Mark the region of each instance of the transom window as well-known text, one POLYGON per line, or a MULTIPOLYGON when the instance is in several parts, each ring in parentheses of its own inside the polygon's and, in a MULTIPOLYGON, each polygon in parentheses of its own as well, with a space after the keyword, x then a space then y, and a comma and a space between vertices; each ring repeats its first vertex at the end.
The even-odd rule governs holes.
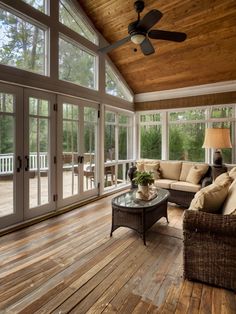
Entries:
POLYGON ((97 89, 97 74, 96 76, 97 68, 97 57, 91 53, 88 52, 79 47, 76 43, 73 43, 63 38, 59 38, 59 79, 77 84, 86 87, 93 89, 97 89))
POLYGON ((114 72, 108 62, 106 62, 106 93, 129 101, 132 101, 132 96, 126 87, 122 84, 120 80, 114 72))
POLYGON ((26 3, 30 5, 36 9, 46 14, 50 13, 48 12, 49 0, 22 0, 26 3))
POLYGON ((94 31, 93 31, 91 27, 85 23, 84 19, 80 14, 77 8, 73 4, 73 3, 67 0, 60 0, 59 5, 59 18, 60 22, 77 33, 84 37, 90 41, 96 44, 98 43, 98 38, 94 31))

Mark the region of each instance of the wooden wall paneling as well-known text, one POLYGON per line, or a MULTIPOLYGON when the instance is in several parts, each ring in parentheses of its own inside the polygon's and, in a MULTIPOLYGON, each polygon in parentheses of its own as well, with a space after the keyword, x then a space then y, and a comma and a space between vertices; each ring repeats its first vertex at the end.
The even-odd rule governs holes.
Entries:
POLYGON ((156 110, 160 109, 164 109, 183 108, 188 107, 207 106, 212 105, 227 104, 236 103, 236 92, 230 92, 226 93, 221 93, 205 95, 196 96, 179 98, 175 99, 167 99, 154 101, 140 102, 136 102, 135 105, 135 111, 156 110))

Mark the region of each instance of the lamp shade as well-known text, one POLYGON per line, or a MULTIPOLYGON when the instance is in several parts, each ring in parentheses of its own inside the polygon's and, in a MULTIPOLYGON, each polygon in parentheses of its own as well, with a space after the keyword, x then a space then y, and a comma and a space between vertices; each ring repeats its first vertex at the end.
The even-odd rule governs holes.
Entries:
POLYGON ((205 137, 204 142, 202 147, 205 148, 213 148, 217 149, 226 148, 231 148, 232 146, 230 138, 230 129, 226 128, 207 128, 205 131, 205 137))

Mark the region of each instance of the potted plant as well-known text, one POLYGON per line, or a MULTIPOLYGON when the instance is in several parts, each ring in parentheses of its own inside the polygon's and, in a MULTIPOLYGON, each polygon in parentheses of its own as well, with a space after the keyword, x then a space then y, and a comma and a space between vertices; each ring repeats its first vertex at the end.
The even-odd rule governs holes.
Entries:
POLYGON ((141 172, 137 171, 136 173, 135 171, 135 178, 134 176, 133 181, 137 184, 139 189, 144 195, 147 194, 148 194, 149 186, 150 185, 154 183, 154 180, 152 172, 147 172, 145 171, 141 172))

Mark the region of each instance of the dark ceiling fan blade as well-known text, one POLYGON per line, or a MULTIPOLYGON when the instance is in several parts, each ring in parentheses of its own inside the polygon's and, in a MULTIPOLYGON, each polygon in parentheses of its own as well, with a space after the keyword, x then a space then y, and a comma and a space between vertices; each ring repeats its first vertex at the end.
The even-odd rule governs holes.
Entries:
POLYGON ((161 30, 150 30, 148 34, 149 37, 153 39, 169 40, 170 41, 180 42, 184 41, 187 37, 188 36, 184 33, 180 32, 176 32, 161 30))
POLYGON ((154 25, 160 20, 163 15, 161 12, 155 9, 154 9, 150 11, 142 18, 142 20, 138 23, 137 28, 146 32, 154 25))
POLYGON ((107 53, 114 49, 119 47, 120 46, 124 44, 130 40, 131 36, 130 35, 114 43, 99 49, 97 50, 103 53, 107 53))
POLYGON ((140 44, 141 49, 144 55, 149 55, 155 52, 154 48, 152 44, 148 38, 146 37, 144 41, 140 44))

